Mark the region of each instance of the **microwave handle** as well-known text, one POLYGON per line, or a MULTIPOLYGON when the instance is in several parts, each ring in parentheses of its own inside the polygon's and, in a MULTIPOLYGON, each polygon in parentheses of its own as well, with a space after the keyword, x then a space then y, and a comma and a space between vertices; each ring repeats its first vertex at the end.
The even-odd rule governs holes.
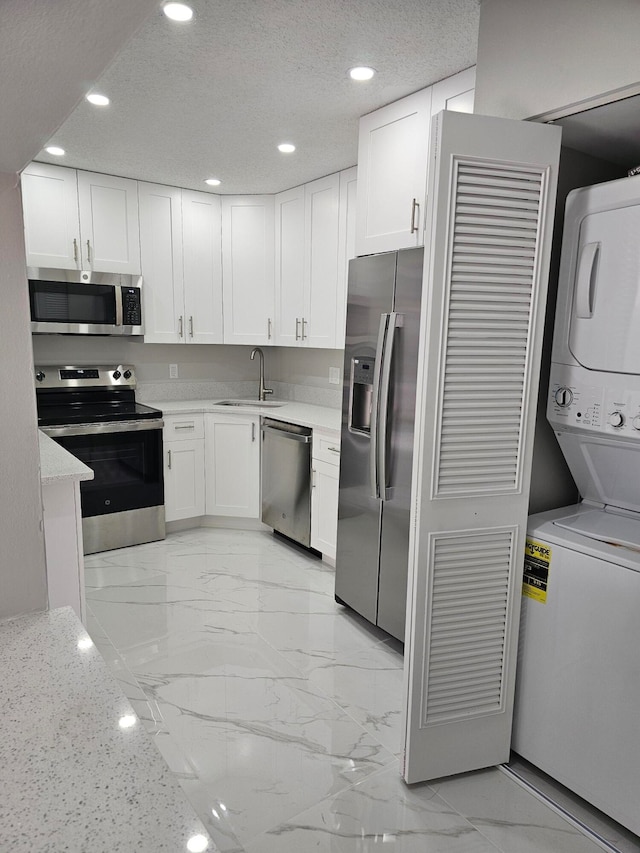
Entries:
POLYGON ((119 284, 114 286, 115 306, 115 326, 123 326, 123 309, 122 288, 119 284))

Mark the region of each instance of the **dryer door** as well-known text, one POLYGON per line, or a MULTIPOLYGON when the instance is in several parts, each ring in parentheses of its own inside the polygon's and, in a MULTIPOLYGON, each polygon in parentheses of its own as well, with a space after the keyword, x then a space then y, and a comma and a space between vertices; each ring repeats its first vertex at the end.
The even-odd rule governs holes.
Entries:
POLYGON ((574 284, 569 345, 572 353, 578 362, 588 369, 619 373, 640 373, 640 206, 635 205, 596 213, 584 217, 581 226, 574 284))

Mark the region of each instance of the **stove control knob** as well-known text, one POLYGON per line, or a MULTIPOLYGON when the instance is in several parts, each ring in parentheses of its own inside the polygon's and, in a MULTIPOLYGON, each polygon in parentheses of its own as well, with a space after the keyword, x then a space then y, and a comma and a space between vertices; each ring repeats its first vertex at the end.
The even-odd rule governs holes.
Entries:
POLYGON ((609 417, 609 423, 612 427, 617 428, 624 426, 624 417, 622 413, 618 412, 613 412, 609 417))
POLYGON ((45 378, 45 373, 39 370, 36 374, 36 378, 38 382, 42 382, 45 378))
POLYGON ((121 376, 122 375, 119 370, 116 369, 113 373, 113 378, 116 380, 118 380, 121 376))
POLYGON ((126 380, 130 379, 131 377, 131 371, 129 370, 125 370, 123 375, 126 380))

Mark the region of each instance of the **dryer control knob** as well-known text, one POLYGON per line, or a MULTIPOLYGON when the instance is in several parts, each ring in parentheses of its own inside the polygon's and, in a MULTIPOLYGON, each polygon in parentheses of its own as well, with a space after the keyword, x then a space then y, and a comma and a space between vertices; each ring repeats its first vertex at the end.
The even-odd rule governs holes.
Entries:
POLYGON ((633 418, 632 424, 633 428, 640 431, 640 416, 637 416, 633 418))
POLYGON ((554 398, 557 405, 564 408, 570 406, 573 400, 573 393, 569 388, 565 387, 559 387, 554 394, 554 398))
POLYGON ((624 416, 619 412, 613 412, 609 417, 609 424, 613 427, 618 428, 624 425, 624 416))

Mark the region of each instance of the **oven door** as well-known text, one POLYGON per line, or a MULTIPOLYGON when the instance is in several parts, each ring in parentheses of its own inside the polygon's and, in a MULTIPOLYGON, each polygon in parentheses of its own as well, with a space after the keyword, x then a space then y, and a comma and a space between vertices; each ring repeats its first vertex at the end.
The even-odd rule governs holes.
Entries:
POLYGON ((86 518, 164 505, 162 438, 162 420, 149 420, 48 427, 42 429, 61 445, 93 470, 95 479, 80 483, 81 493, 82 518, 86 518))

